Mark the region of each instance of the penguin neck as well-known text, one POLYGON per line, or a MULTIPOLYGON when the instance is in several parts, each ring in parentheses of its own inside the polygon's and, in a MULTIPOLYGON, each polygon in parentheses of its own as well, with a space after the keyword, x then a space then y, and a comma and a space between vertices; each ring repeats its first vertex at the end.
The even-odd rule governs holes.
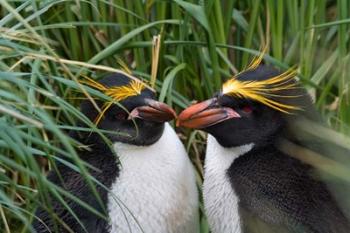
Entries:
POLYGON ((232 147, 225 147, 220 144, 213 136, 209 134, 208 136, 207 143, 208 144, 207 149, 207 154, 214 155, 216 156, 210 156, 205 159, 213 159, 224 162, 225 169, 228 169, 232 162, 237 158, 253 149, 253 146, 255 149, 255 145, 254 143, 250 143, 238 146, 232 147))
POLYGON ((235 192, 228 176, 227 171, 234 160, 248 152, 254 147, 253 143, 235 147, 227 148, 220 145, 214 137, 210 135, 208 135, 207 149, 205 163, 204 185, 203 187, 205 208, 208 216, 208 221, 213 233, 228 232, 240 233, 242 232, 241 228, 238 205, 239 199, 235 192))
POLYGON ((168 123, 165 123, 165 125, 160 137, 153 144, 147 145, 139 145, 131 144, 123 142, 114 142, 113 147, 116 152, 121 156, 132 154, 136 153, 136 154, 140 153, 141 154, 148 154, 145 152, 155 151, 156 153, 157 148, 161 147, 165 147, 166 144, 170 145, 169 144, 169 137, 172 138, 176 137, 176 134, 171 131, 173 131, 168 123))

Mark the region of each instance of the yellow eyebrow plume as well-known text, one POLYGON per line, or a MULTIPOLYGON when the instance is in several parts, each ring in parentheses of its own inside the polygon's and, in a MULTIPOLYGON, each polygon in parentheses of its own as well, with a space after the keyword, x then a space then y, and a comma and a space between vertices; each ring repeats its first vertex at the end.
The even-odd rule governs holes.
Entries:
POLYGON ((96 89, 102 92, 106 95, 112 98, 113 100, 104 104, 102 109, 94 121, 95 124, 98 124, 102 118, 107 109, 110 108, 114 101, 121 101, 129 97, 139 95, 146 86, 141 82, 136 80, 131 80, 129 84, 122 86, 117 86, 107 87, 104 85, 90 78, 86 77, 84 78, 87 80, 81 80, 80 83, 87 85, 96 89))
POLYGON ((284 113, 288 113, 292 110, 296 110, 300 109, 299 107, 281 103, 271 98, 272 97, 287 97, 285 98, 296 97, 294 96, 280 96, 277 92, 284 90, 290 89, 297 88, 294 78, 297 72, 294 68, 292 68, 281 74, 266 80, 258 81, 241 81, 234 77, 223 84, 222 92, 223 94, 240 98, 245 98, 254 100, 272 108, 284 113))
POLYGON ((257 68, 261 63, 263 59, 265 54, 266 54, 268 46, 267 47, 267 43, 263 48, 261 52, 260 51, 260 55, 256 57, 252 60, 248 66, 243 72, 248 70, 252 70, 257 68))
POLYGON ((81 82, 79 83, 85 84, 98 90, 102 92, 106 95, 112 98, 116 101, 121 101, 129 97, 139 95, 145 87, 145 85, 141 82, 135 80, 131 80, 131 81, 128 85, 111 87, 107 87, 104 85, 91 79, 92 78, 85 77, 86 80, 79 81, 81 82))

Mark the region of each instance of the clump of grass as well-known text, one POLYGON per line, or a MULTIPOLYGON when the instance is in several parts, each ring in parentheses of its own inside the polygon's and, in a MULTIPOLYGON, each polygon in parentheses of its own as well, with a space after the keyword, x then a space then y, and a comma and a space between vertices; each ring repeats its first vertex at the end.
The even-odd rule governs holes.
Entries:
MULTIPOLYGON (((87 172, 86 165, 78 157, 75 151, 78 145, 67 136, 66 130, 86 130, 74 126, 77 120, 85 121, 94 130, 98 130, 78 110, 81 94, 77 79, 82 75, 96 78, 119 67, 118 59, 125 61, 138 77, 149 81, 152 67, 152 37, 158 34, 162 36, 156 86, 161 100, 178 110, 185 108, 194 100, 201 100, 209 97, 220 88, 223 81, 245 67, 252 56, 257 55, 262 44, 268 43, 269 49, 264 61, 283 69, 294 65, 298 67, 299 77, 314 97, 316 105, 330 126, 349 136, 350 113, 349 82, 350 65, 349 20, 350 5, 346 0, 332 1, 300 1, 296 0, 284 1, 261 0, 255 1, 181 1, 113 1, 47 1, 20 0, 16 1, 0 1, 0 146, 0 228, 8 232, 23 232, 29 229, 37 204, 50 208, 48 193, 54 193, 58 197, 70 195, 47 181, 44 175, 47 169, 55 169, 56 163, 63 163, 81 172, 89 182, 93 192, 95 184, 87 172)), ((197 131, 190 133, 184 130, 182 137, 198 170, 201 175, 205 134, 197 131)), ((209 232, 203 215, 201 232, 209 232)), ((92 90, 87 90, 88 94, 106 97, 92 90)), ((87 210, 94 212, 88 205, 87 210)))

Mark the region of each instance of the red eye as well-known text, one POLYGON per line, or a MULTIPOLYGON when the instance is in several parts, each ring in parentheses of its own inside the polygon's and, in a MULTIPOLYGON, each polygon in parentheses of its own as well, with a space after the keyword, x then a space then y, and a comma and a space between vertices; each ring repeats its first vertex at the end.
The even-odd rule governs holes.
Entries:
POLYGON ((125 120, 126 118, 126 114, 122 112, 120 112, 115 115, 116 119, 121 120, 125 120))
POLYGON ((248 106, 244 106, 242 109, 243 112, 248 114, 252 113, 253 110, 252 107, 248 106))

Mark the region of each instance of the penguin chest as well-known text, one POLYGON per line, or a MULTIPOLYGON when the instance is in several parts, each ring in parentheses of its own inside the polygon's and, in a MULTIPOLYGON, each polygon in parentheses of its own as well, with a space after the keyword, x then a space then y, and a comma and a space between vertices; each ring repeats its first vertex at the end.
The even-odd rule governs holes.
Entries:
POLYGON ((207 149, 205 163, 205 170, 203 188, 204 203, 209 225, 213 233, 242 233, 238 207, 239 199, 232 187, 232 186, 227 175, 227 170, 236 158, 250 150, 253 145, 251 144, 233 148, 223 148, 216 140, 216 139, 209 135, 208 138, 207 149))
POLYGON ((196 232, 194 227, 198 222, 198 217, 196 213, 198 208, 198 200, 194 172, 183 146, 174 132, 170 134, 176 138, 166 138, 169 134, 167 126, 163 135, 156 143, 150 146, 140 147, 128 145, 115 145, 121 164, 119 176, 112 185, 108 200, 108 208, 110 220, 110 233, 126 233, 130 232, 135 233, 141 232, 148 233, 158 232, 167 233, 189 233, 196 232))

